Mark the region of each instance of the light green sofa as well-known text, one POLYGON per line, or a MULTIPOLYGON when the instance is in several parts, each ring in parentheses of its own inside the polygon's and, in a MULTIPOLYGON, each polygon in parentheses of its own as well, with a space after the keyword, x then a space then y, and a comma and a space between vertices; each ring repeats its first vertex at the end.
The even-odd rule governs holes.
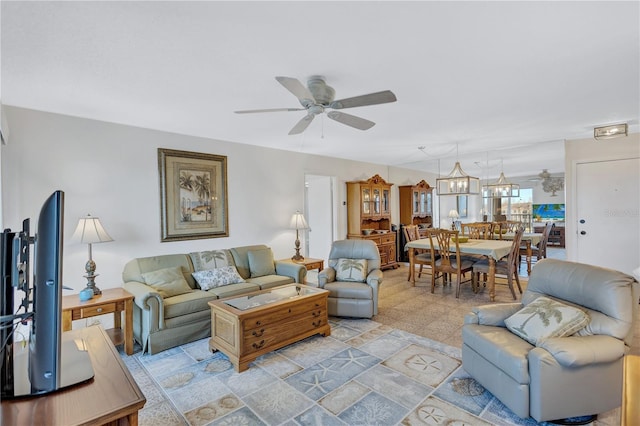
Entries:
POLYGON ((251 266, 257 269, 255 263, 250 262, 250 254, 266 249, 270 252, 269 246, 261 245, 254 245, 221 250, 183 254, 165 255, 133 259, 125 265, 122 276, 124 288, 135 296, 133 310, 133 330, 135 339, 141 344, 143 351, 152 354, 209 336, 211 334, 209 301, 233 296, 295 282, 304 283, 306 272, 305 266, 288 262, 273 261, 275 274, 253 276, 251 266), (213 258, 223 259, 226 264, 235 265, 239 274, 246 282, 216 287, 205 291, 201 289, 191 274, 197 270, 210 269, 211 264, 204 265, 198 260, 208 256, 209 260, 213 258), (155 288, 146 284, 143 274, 179 266, 191 290, 186 293, 164 298, 155 288))

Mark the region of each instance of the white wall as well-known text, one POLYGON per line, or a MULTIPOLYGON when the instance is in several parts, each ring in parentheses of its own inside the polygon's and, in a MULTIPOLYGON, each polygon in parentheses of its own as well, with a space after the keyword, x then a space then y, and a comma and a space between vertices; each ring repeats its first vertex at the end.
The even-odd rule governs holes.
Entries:
POLYGON ((88 213, 99 217, 114 241, 93 246, 93 257, 97 264, 98 284, 102 289, 121 286, 121 273, 125 263, 135 257, 223 248, 253 244, 266 244, 272 247, 276 258, 291 258, 295 232, 288 227, 292 213, 304 207, 304 175, 309 174, 336 176, 338 190, 335 201, 339 203, 337 222, 338 236, 346 235, 346 207, 341 204, 346 198, 346 181, 366 179, 375 174, 396 185, 392 191, 392 223, 398 223, 397 185, 419 182, 423 178, 433 185, 436 178, 420 172, 380 165, 264 148, 248 145, 162 132, 13 107, 4 106, 11 129, 11 143, 2 147, 2 192, 4 226, 18 229, 23 218, 30 217, 35 221, 44 200, 56 189, 65 191, 65 235, 63 272, 66 284, 78 291, 85 286, 84 265, 87 259, 87 246, 70 240, 78 219, 88 213), (160 207, 157 151, 160 147, 228 156, 229 237, 175 242, 160 243, 160 207))

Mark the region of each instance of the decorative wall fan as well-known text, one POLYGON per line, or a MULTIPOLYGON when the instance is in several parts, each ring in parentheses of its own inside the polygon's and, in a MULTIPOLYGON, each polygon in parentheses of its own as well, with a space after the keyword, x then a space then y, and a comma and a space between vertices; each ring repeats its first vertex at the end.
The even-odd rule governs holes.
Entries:
MULTIPOLYGON (((393 102, 397 100, 395 95, 389 90, 362 95, 338 100, 334 100, 335 90, 326 84, 325 79, 321 76, 313 76, 308 79, 306 88, 297 78, 277 76, 276 80, 297 97, 303 108, 279 108, 246 110, 234 111, 238 114, 289 111, 307 111, 306 115, 289 131, 289 135, 302 133, 309 125, 315 117, 329 109, 335 110, 393 102)), ((349 114, 338 111, 328 111, 327 116, 333 120, 360 130, 366 130, 374 126, 374 122, 349 114)))

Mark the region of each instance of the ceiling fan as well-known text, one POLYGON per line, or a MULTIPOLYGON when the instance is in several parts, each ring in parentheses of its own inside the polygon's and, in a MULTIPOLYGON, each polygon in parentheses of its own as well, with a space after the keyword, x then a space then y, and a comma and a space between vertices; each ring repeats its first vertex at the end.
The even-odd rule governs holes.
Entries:
POLYGON ((395 95, 389 90, 362 95, 338 100, 334 100, 335 90, 326 84, 324 77, 320 76, 313 76, 309 77, 306 88, 297 78, 278 76, 276 80, 297 97, 303 108, 280 108, 234 111, 239 114, 287 111, 307 111, 306 115, 289 131, 289 135, 300 134, 306 129, 316 116, 330 109, 335 111, 327 111, 327 116, 333 120, 360 130, 366 130, 374 126, 374 122, 352 115, 335 110, 394 102, 397 100, 395 95))

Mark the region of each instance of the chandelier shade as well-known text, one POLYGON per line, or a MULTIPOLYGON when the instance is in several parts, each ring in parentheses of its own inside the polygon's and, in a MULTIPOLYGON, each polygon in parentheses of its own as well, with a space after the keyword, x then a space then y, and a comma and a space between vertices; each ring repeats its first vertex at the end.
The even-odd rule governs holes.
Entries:
POLYGON ((499 178, 495 183, 483 185, 483 198, 494 198, 515 197, 519 197, 519 185, 508 182, 502 171, 499 178))
POLYGON ((458 195, 479 194, 480 190, 480 182, 479 178, 467 175, 462 169, 459 162, 457 160, 454 167, 448 176, 436 179, 436 191, 437 195, 458 195))

